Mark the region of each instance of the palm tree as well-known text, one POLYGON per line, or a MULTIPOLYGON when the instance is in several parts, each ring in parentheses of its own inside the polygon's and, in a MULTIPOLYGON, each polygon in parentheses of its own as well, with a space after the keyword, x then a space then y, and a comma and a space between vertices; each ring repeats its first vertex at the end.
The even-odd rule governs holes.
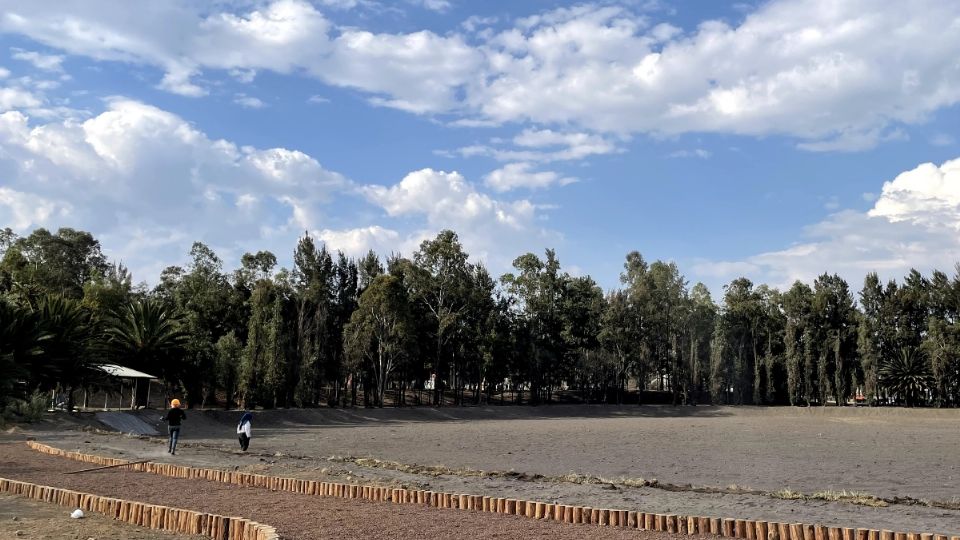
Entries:
POLYGON ((0 407, 10 397, 23 397, 29 393, 27 386, 32 385, 33 374, 44 372, 42 345, 51 337, 44 330, 36 313, 0 299, 0 407))
POLYGON ((35 311, 42 329, 50 336, 43 345, 44 369, 43 373, 36 373, 34 378, 44 390, 58 388, 67 393, 67 408, 72 411, 73 403, 73 394, 75 389, 103 381, 105 375, 94 367, 97 363, 92 346, 100 337, 100 326, 90 310, 84 306, 79 301, 59 296, 48 295, 39 299, 35 311))
POLYGON ((904 348, 899 351, 899 354, 882 362, 879 372, 880 384, 898 399, 903 400, 908 407, 920 404, 925 401, 925 393, 930 387, 933 382, 933 378, 923 357, 913 348, 904 348))
POLYGON ((180 373, 175 361, 186 340, 186 335, 181 329, 180 320, 162 304, 150 299, 144 299, 127 305, 115 313, 106 330, 106 353, 120 364, 157 373, 169 383, 175 380, 180 373))

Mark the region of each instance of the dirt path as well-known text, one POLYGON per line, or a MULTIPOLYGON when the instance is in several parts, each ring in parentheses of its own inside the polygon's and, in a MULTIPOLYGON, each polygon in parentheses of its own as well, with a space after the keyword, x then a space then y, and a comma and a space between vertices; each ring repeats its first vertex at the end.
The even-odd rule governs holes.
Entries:
POLYGON ((547 521, 538 521, 517 517, 366 501, 307 496, 210 482, 170 478, 118 469, 74 475, 61 474, 83 468, 85 464, 37 453, 20 444, 1 444, 0 449, 0 476, 98 494, 227 515, 243 516, 275 526, 285 539, 304 539, 360 538, 371 539, 416 538, 529 538, 665 540, 678 537, 661 533, 581 525, 568 525, 547 521))
POLYGON ((68 514, 73 510, 61 506, 29 500, 21 497, 0 494, 0 539, 46 540, 203 540, 204 537, 189 535, 177 535, 160 531, 153 531, 113 520, 96 513, 89 513, 82 519, 71 519, 68 514))

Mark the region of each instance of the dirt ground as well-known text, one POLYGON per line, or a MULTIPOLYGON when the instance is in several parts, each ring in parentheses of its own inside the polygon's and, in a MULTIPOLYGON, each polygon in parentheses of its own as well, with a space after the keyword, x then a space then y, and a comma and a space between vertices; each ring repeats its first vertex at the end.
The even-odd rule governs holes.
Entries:
POLYGON ((72 519, 68 516, 72 510, 61 506, 34 501, 20 497, 0 494, 0 538, 9 539, 44 540, 200 540, 205 537, 189 535, 176 535, 159 531, 153 531, 113 520, 97 513, 88 513, 83 519, 72 519))
MULTIPOLYGON (((189 411, 176 461, 204 466, 228 466, 310 478, 332 476, 362 481, 421 486, 441 490, 557 501, 566 503, 652 511, 960 534, 960 430, 960 410, 835 408, 665 407, 550 406, 419 409, 285 410, 256 412, 251 455, 238 455, 232 433, 237 412, 189 411), (861 492, 887 499, 885 508, 822 500, 781 500, 770 495, 784 488, 807 494, 861 492), (370 458, 417 466, 443 466, 433 469, 398 467, 399 471, 340 457, 370 458), (600 477, 610 482, 598 484, 573 483, 570 473, 600 477), (462 468, 515 473, 481 477, 463 474, 462 468), (657 480, 659 487, 635 487, 637 479, 657 480), (929 502, 936 504, 895 504, 896 500, 916 503, 929 502)), ((168 459, 161 442, 127 437, 41 429, 30 434, 65 448, 144 459, 168 459)), ((137 413, 155 424, 156 410, 137 413)))
POLYGON ((418 505, 400 505, 362 500, 311 496, 214 482, 171 478, 121 469, 113 469, 74 475, 62 474, 90 466, 72 460, 40 454, 19 443, 0 444, 0 476, 98 494, 122 497, 145 502, 198 510, 213 513, 242 516, 275 526, 285 540, 302 540, 348 538, 380 539, 489 538, 561 539, 678 540, 676 535, 588 525, 568 525, 552 521, 535 520, 514 516, 483 514, 478 512, 430 508, 418 505))

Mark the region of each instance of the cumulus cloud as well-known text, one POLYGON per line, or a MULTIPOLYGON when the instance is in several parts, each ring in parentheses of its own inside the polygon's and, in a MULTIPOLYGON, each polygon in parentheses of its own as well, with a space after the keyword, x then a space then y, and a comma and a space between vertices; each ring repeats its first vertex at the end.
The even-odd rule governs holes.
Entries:
MULTIPOLYGON (((209 94, 209 90, 194 80, 205 70, 222 70, 242 80, 264 70, 280 73, 305 72, 330 84, 356 88, 369 92, 374 103, 416 112, 437 112, 457 107, 456 88, 478 70, 481 54, 465 44, 458 35, 441 36, 426 30, 407 34, 377 34, 349 27, 338 31, 315 6, 304 0, 276 0, 235 12, 220 4, 208 14, 199 4, 158 2, 143 6, 120 2, 68 0, 47 5, 42 2, 16 4, 0 20, 0 31, 25 35, 50 47, 99 60, 131 62, 153 65, 165 72, 157 87, 192 98, 209 94)), ((348 8, 358 3, 338 1, 326 3, 348 8)))
POLYGON ((424 239, 432 236, 443 229, 452 229, 458 232, 468 252, 497 269, 503 270, 509 267, 509 262, 518 253, 541 250, 546 243, 559 240, 556 233, 539 227, 537 221, 540 217, 537 206, 525 199, 509 201, 494 198, 479 191, 459 173, 428 169, 423 169, 409 173, 394 186, 365 186, 360 190, 368 200, 384 209, 388 216, 406 219, 415 230, 400 243, 408 254, 424 239))
MULTIPOLYGON (((189 3, 137 4, 62 0, 55 5, 42 2, 16 3, 0 20, 0 31, 22 34, 49 47, 77 55, 156 66, 166 73, 158 85, 170 91, 199 97, 208 91, 196 79, 206 71, 305 73, 331 85, 354 88, 367 94, 372 104, 421 113, 452 113, 454 124, 478 126, 520 121, 596 133, 672 135, 693 132, 731 133, 754 136, 784 135, 796 138, 804 150, 857 151, 901 135, 897 126, 921 122, 935 111, 960 101, 960 4, 935 0, 885 4, 881 11, 872 0, 775 0, 751 9, 737 25, 712 19, 686 29, 655 21, 659 13, 619 6, 588 4, 548 11, 505 24, 505 29, 472 32, 484 21, 468 18, 463 27, 468 34, 427 32, 385 33, 335 25, 320 9, 357 6, 358 0, 328 0, 318 6, 302 0, 278 0, 235 7, 217 3, 208 11, 189 3)), ((439 9, 447 2, 430 2, 439 9)))
POLYGON ((484 178, 486 185, 499 192, 503 192, 521 188, 537 189, 549 187, 556 184, 564 185, 577 181, 571 177, 566 177, 554 171, 534 171, 530 163, 519 162, 508 164, 490 173, 484 178))
POLYGON ((64 219, 70 216, 72 206, 67 202, 48 200, 29 193, 20 192, 4 187, 0 187, 0 222, 7 224, 16 230, 22 230, 36 223, 45 222, 53 218, 64 219))
POLYGON ((289 250, 302 230, 316 228, 324 203, 350 185, 344 177, 323 168, 315 159, 299 151, 280 148, 264 149, 238 146, 229 141, 213 139, 172 113, 133 100, 115 99, 102 113, 82 121, 70 119, 36 124, 20 110, 0 113, 0 171, 6 183, 0 198, 0 217, 22 231, 38 226, 56 227, 71 224, 103 236, 103 244, 145 279, 156 279, 156 275, 145 275, 158 260, 173 262, 181 258, 193 240, 201 240, 232 253, 252 247, 289 250))
POLYGON ((332 250, 339 250, 349 256, 356 257, 362 256, 372 249, 379 254, 384 255, 400 250, 402 240, 399 232, 376 225, 350 229, 334 230, 326 229, 314 231, 314 235, 321 240, 332 250))
POLYGON ((708 278, 728 280, 739 275, 786 288, 797 279, 809 282, 822 272, 839 273, 856 288, 868 272, 876 272, 886 279, 903 277, 912 267, 927 273, 933 269, 951 270, 960 258, 960 158, 938 165, 927 163, 900 174, 894 180, 884 183, 881 194, 868 212, 845 210, 836 213, 804 230, 805 240, 782 250, 758 254, 739 261, 702 261, 693 267, 695 274, 708 278))

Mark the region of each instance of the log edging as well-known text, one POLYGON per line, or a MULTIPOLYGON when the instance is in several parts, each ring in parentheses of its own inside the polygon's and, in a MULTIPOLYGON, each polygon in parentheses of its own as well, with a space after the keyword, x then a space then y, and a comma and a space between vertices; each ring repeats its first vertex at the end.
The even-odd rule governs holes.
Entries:
POLYGON ((203 535, 215 540, 280 540, 276 528, 244 518, 205 513, 186 509, 151 504, 103 496, 4 478, 0 478, 0 492, 72 508, 79 508, 87 512, 98 512, 119 521, 155 530, 161 530, 183 534, 203 535))
MULTIPOLYGON (((748 540, 960 540, 960 536, 925 533, 909 533, 860 528, 829 527, 819 524, 787 523, 704 516, 689 516, 655 513, 633 510, 606 509, 496 497, 327 482, 194 467, 163 463, 130 464, 131 469, 170 477, 196 479, 310 495, 392 502, 396 504, 417 504, 435 507, 524 516, 528 518, 552 520, 572 524, 587 524, 659 531, 689 535, 706 534, 748 540)), ((67 451, 32 441, 26 441, 31 448, 40 452, 85 462, 103 465, 130 463, 119 459, 67 451)))

